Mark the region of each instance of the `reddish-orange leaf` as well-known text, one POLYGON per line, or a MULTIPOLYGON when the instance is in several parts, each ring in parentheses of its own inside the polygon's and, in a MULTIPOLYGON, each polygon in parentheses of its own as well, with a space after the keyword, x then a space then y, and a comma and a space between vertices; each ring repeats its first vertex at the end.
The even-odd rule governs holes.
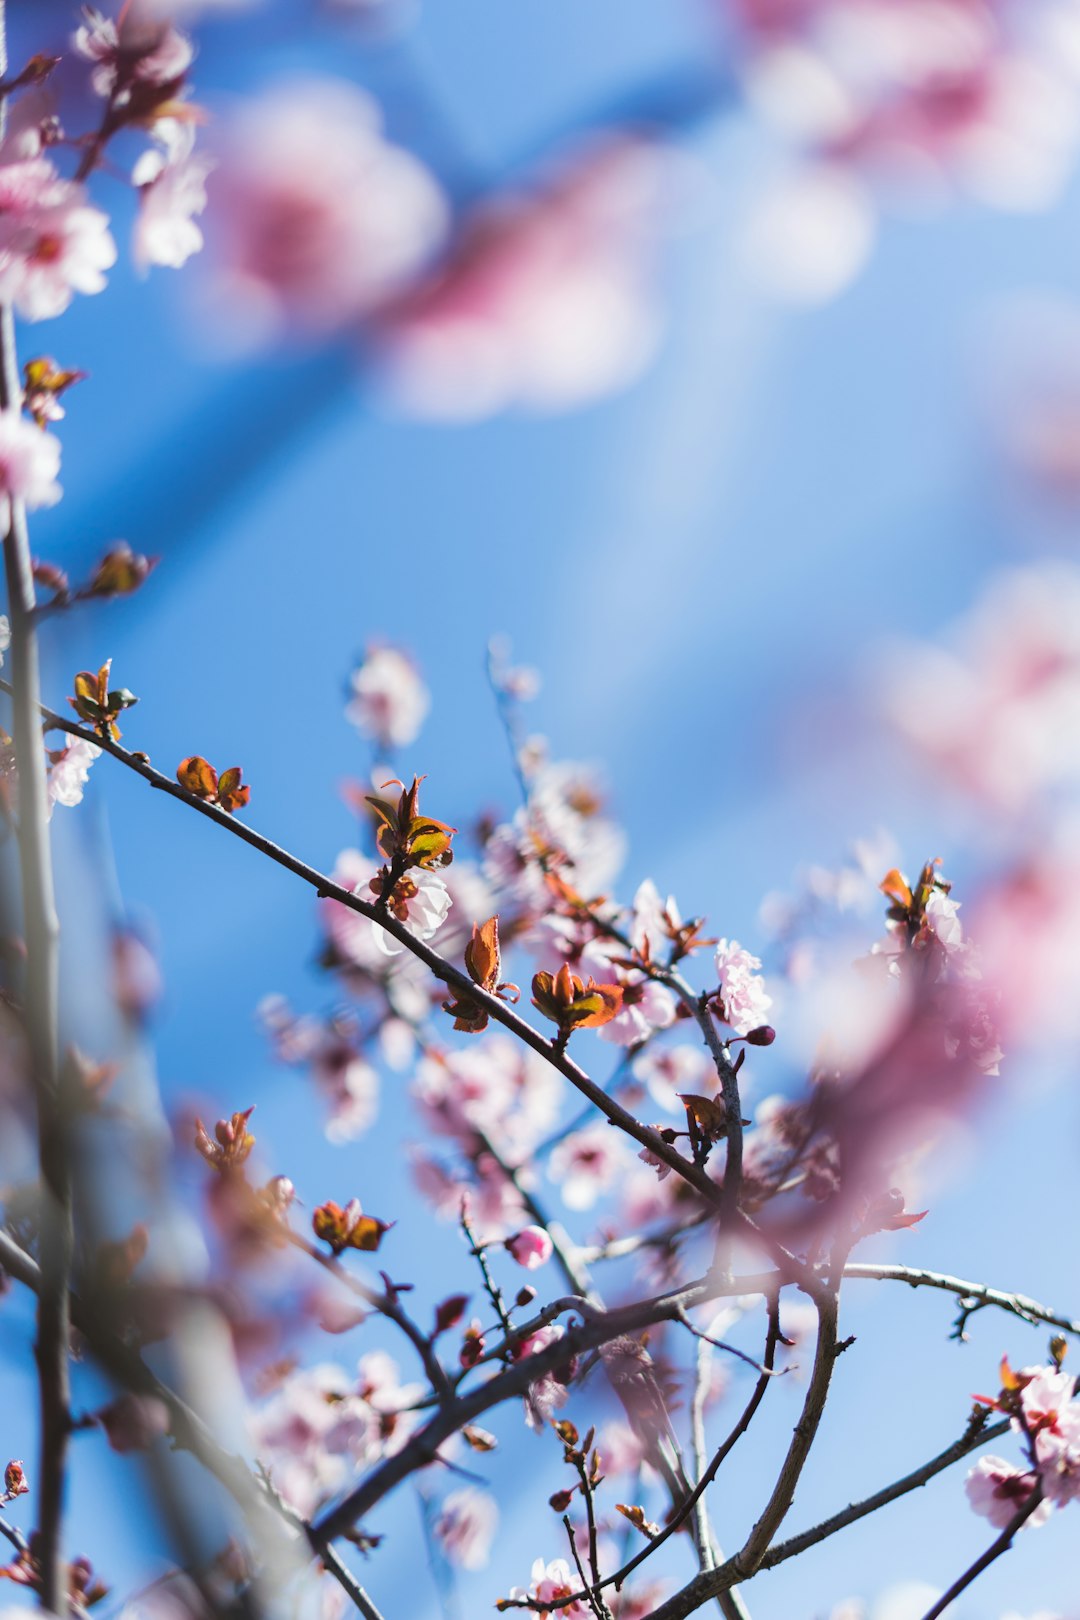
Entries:
POLYGON ((202 756, 187 756, 177 768, 177 779, 181 786, 197 797, 205 799, 214 799, 218 792, 219 785, 217 773, 202 756))

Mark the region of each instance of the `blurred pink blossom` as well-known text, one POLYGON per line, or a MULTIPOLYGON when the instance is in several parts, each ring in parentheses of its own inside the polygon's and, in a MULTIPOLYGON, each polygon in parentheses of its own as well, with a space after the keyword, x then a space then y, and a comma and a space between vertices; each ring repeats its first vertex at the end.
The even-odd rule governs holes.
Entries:
POLYGON ((661 326, 651 278, 658 218, 667 179, 666 155, 653 142, 628 135, 614 135, 571 157, 534 192, 503 196, 480 206, 464 227, 448 259, 380 322, 379 343, 390 388, 405 408, 427 417, 476 418, 513 406, 554 411, 585 403, 633 381, 653 354, 661 326))
POLYGON ((624 1139, 607 1124, 597 1124, 576 1132, 566 1138, 553 1149, 548 1166, 549 1177, 559 1187, 564 1203, 572 1210, 583 1210, 591 1207, 601 1195, 610 1189, 619 1173, 626 1166, 628 1154, 624 1139))
POLYGON ((377 103, 343 79, 296 80, 265 91, 239 108, 228 127, 210 189, 217 296, 232 323, 242 322, 248 342, 264 341, 289 324, 313 334, 328 334, 365 315, 415 275, 446 233, 447 209, 440 188, 419 160, 384 137, 377 103))
POLYGON ((102 754, 99 747, 82 739, 73 739, 63 750, 58 759, 50 763, 46 779, 46 789, 49 815, 56 804, 70 808, 81 802, 91 765, 102 754))
POLYGON ((178 268, 203 247, 203 235, 193 216, 203 212, 207 202, 206 179, 213 166, 211 159, 194 152, 194 126, 171 119, 163 119, 156 122, 153 133, 160 146, 144 153, 132 170, 132 181, 139 191, 139 209, 133 237, 135 263, 142 269, 155 265, 178 268))
POLYGON ((467 1570, 479 1570, 487 1565, 499 1517, 497 1506, 490 1492, 472 1487, 466 1487, 447 1496, 443 1501, 434 1525, 435 1535, 449 1562, 467 1570))
POLYGON ((549 1260, 553 1251, 552 1241, 546 1230, 536 1225, 529 1225, 505 1240, 505 1246, 516 1262, 529 1270, 538 1269, 549 1260))
POLYGON ((430 695, 413 661, 400 649, 390 646, 376 646, 369 649, 363 660, 350 677, 351 696, 346 708, 346 716, 364 737, 371 739, 383 750, 404 748, 414 742, 430 707, 430 695))
POLYGON ((61 448, 60 441, 55 435, 43 432, 23 417, 18 409, 10 407, 0 411, 0 520, 6 529, 11 525, 11 499, 22 500, 30 510, 53 505, 60 500, 62 491, 55 480, 59 471, 61 448))
MULTIPOLYGON (((969 1503, 975 1512, 987 1518, 995 1528, 1004 1529, 1029 1499, 1037 1483, 1037 1475, 1033 1469, 1021 1469, 992 1454, 981 1457, 967 1475, 965 1488, 969 1503)), ((1051 1504, 1045 1500, 1033 1513, 1028 1523, 1032 1525, 1043 1523, 1051 1511, 1051 1504)))
POLYGON ((1053 786, 1080 783, 1080 569, 1061 560, 1005 572, 992 579, 978 603, 947 632, 945 647, 927 644, 897 648, 884 665, 884 709, 897 729, 938 774, 1004 812, 1017 814, 1053 786))
POLYGON ((61 178, 49 158, 37 157, 0 164, 0 300, 13 303, 24 319, 35 320, 57 316, 67 308, 75 292, 96 293, 105 287, 104 272, 116 262, 116 248, 108 229, 107 216, 86 203, 83 186, 61 178))

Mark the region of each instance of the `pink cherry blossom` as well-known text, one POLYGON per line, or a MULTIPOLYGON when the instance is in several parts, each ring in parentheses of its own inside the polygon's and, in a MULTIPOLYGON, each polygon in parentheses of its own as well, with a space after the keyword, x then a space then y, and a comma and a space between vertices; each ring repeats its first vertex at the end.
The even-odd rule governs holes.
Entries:
POLYGON ((677 1004, 674 994, 664 985, 655 982, 639 971, 623 971, 619 981, 623 986, 623 999, 621 1008, 616 1017, 599 1030, 600 1038, 614 1044, 625 1047, 634 1046, 647 1039, 654 1033, 671 1025, 676 1017, 677 1004))
POLYGON ((13 408, 0 409, 0 520, 6 529, 10 524, 10 503, 12 498, 22 500, 30 510, 55 505, 63 493, 55 480, 59 470, 61 445, 55 435, 44 433, 13 408))
POLYGON ((171 119, 161 119, 153 129, 162 149, 145 151, 132 170, 132 181, 139 191, 139 211, 134 232, 134 258, 141 269, 156 265, 178 268, 203 247, 203 235, 193 216, 206 209, 206 179, 214 164, 207 156, 193 154, 194 126, 171 119))
POLYGON ((766 1023, 768 1010, 772 1005, 772 998, 766 993, 764 981, 756 972, 761 968, 761 961, 734 941, 722 939, 717 942, 716 967, 721 983, 721 996, 726 1022, 740 1035, 746 1035, 749 1031, 766 1023))
POLYGON ((757 209, 750 233, 771 245, 771 252, 755 252, 755 262, 782 292, 817 299, 840 291, 869 255, 879 200, 935 202, 951 191, 966 192, 996 208, 1028 210, 1047 207, 1059 196, 1073 167, 1080 128, 1077 88, 1065 42, 1069 23, 1051 7, 1033 3, 980 5, 968 0, 828 0, 788 4, 781 0, 739 0, 747 48, 743 71, 750 102, 798 154, 757 209))
POLYGON ((420 1150, 414 1148, 410 1155, 414 1182, 441 1220, 458 1222, 464 1200, 467 1206, 469 1219, 479 1240, 485 1242, 497 1241, 520 1227, 526 1215, 523 1197, 491 1154, 481 1153, 472 1162, 467 1172, 457 1172, 420 1150))
POLYGON ((924 911, 926 926, 947 952, 957 951, 963 944, 963 928, 958 916, 959 904, 943 892, 935 889, 928 898, 924 911))
MULTIPOLYGON (((581 1588, 580 1580, 565 1559, 557 1559, 547 1562, 541 1557, 532 1564, 531 1583, 527 1591, 518 1587, 511 1588, 510 1597, 520 1599, 530 1598, 549 1603, 567 1597, 581 1588)), ((574 1620, 587 1615, 589 1611, 583 1603, 574 1602, 567 1604, 561 1604, 557 1612, 574 1620)))
POLYGON ((97 293, 105 286, 104 272, 116 262, 116 250, 105 215, 85 202, 84 187, 61 178, 48 158, 39 157, 0 164, 0 300, 11 302, 28 321, 58 316, 68 307, 74 292, 97 293))
POLYGON ((567 408, 621 388, 639 374, 656 347, 661 322, 651 284, 657 219, 667 178, 666 157, 655 143, 619 134, 574 156, 532 195, 504 196, 474 213, 449 260, 381 322, 379 332, 390 387, 405 408, 424 416, 475 418, 515 405, 542 410, 567 408))
POLYGON ((430 695, 413 661, 400 649, 390 646, 372 647, 350 678, 351 696, 345 714, 363 736, 372 740, 383 750, 400 749, 414 743, 430 707, 430 695))
MULTIPOLYGON (((420 940, 430 939, 445 921, 452 905, 452 897, 440 874, 421 868, 412 868, 395 888, 394 911, 413 935, 420 940), (401 918, 400 913, 403 908, 405 915, 401 918)), ((370 925, 373 931, 377 949, 387 956, 396 956, 406 949, 402 943, 373 920, 370 925)), ((371 900, 372 896, 370 886, 364 898, 371 900)))
POLYGON ((604 1425, 598 1434, 597 1445, 605 1477, 637 1473, 644 1463, 646 1446, 625 1421, 613 1420, 604 1425))
MULTIPOLYGON (((965 1488, 969 1502, 975 1512, 986 1517, 995 1528, 1004 1529, 1029 1499, 1039 1478, 1032 1469, 1023 1470, 993 1455, 985 1455, 979 1459, 966 1477, 965 1488)), ((1044 1523, 1051 1510, 1050 1502, 1042 1502, 1027 1522, 1032 1525, 1044 1523)))
POLYGON ((487 1566, 499 1516, 498 1509, 490 1492, 473 1487, 466 1487, 449 1495, 443 1500, 434 1524, 434 1532, 449 1562, 467 1570, 477 1570, 487 1566))
POLYGON ((1056 561, 997 574, 972 610, 951 627, 942 646, 904 646, 887 661, 882 675, 885 711, 904 738, 943 780, 957 785, 1001 812, 1018 813, 1049 789, 1080 781, 1080 728, 1080 569, 1071 563, 1056 561))
MULTIPOLYGON (((545 1428, 553 1411, 565 1404, 568 1398, 566 1384, 557 1376, 555 1370, 544 1374, 529 1386, 525 1399, 525 1417, 527 1426, 537 1432, 545 1428)), ((525 1357, 539 1353, 565 1336, 565 1329, 559 1324, 548 1324, 522 1342, 518 1352, 519 1357, 525 1357)))
POLYGON ((178 30, 166 23, 152 21, 139 6, 127 6, 121 25, 89 6, 83 8, 85 20, 75 32, 72 42, 76 51, 95 65, 91 78, 94 89, 100 96, 109 96, 118 86, 136 80, 148 85, 165 86, 182 77, 191 63, 194 53, 191 41, 178 30))
POLYGON ((559 1187, 564 1202, 571 1210, 589 1209, 603 1193, 609 1190, 627 1162, 627 1152, 622 1138, 605 1124, 587 1127, 568 1136, 553 1149, 548 1166, 549 1177, 559 1187))
POLYGON ((679 1045, 666 1047, 652 1046, 634 1059, 633 1070, 635 1077, 642 1082, 652 1100, 663 1108, 682 1116, 683 1106, 679 1099, 679 1093, 701 1093, 707 1084, 715 1081, 715 1069, 704 1047, 679 1045))
POLYGON ((377 104, 343 79, 324 78, 281 84, 248 101, 228 130, 211 188, 214 211, 218 298, 234 325, 242 321, 247 342, 262 341, 288 323, 315 334, 336 330, 368 313, 418 270, 444 235, 448 209, 436 182, 417 159, 385 138, 377 104))
POLYGON ((505 1247, 518 1264, 529 1270, 535 1270, 547 1263, 553 1251, 553 1244, 550 1236, 544 1228, 536 1225, 529 1225, 505 1240, 505 1247))
POLYGON ((91 764, 102 754, 99 747, 82 739, 74 739, 63 751, 59 759, 49 765, 46 781, 49 815, 56 804, 71 808, 81 802, 91 764))
POLYGON ((276 1056, 284 1063, 309 1066, 312 1078, 328 1104, 327 1139, 336 1143, 352 1141, 369 1129, 377 1117, 379 1085, 377 1072, 356 1047, 356 1030, 347 1019, 325 1021, 310 1017, 296 1018, 282 996, 267 996, 257 1009, 261 1022, 274 1043, 276 1056))

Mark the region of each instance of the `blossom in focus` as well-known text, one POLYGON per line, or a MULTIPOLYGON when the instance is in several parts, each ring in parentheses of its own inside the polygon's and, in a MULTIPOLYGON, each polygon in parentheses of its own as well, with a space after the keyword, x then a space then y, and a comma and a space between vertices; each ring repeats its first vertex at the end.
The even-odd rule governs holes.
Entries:
MULTIPOLYGON (((389 905, 389 912, 419 940, 430 939, 445 921, 452 904, 452 898, 444 880, 436 873, 415 866, 396 882, 389 905)), ((378 923, 371 921, 376 947, 386 956, 396 956, 406 948, 378 923)), ((370 893, 364 897, 370 899, 370 893)))
POLYGON ((370 649, 350 679, 351 696, 346 708, 346 716, 364 737, 371 739, 383 750, 401 749, 414 742, 430 707, 430 695, 411 659, 397 647, 377 646, 370 649))
POLYGON ((78 737, 67 745, 50 763, 46 778, 46 786, 48 809, 50 816, 54 805, 72 807, 81 802, 91 765, 101 755, 101 748, 78 737))
POLYGON ((489 1492, 472 1487, 466 1487, 447 1496, 442 1503, 434 1524, 434 1533, 447 1559, 453 1564, 467 1570, 479 1570, 487 1565, 499 1517, 497 1505, 489 1492))
MULTIPOLYGON (((581 1583, 565 1559, 555 1559, 547 1563, 542 1557, 535 1560, 531 1569, 531 1583, 527 1591, 518 1587, 511 1588, 510 1597, 516 1599, 532 1598, 544 1602, 552 1603, 569 1596, 580 1589, 581 1583)), ((567 1604, 561 1604, 557 1612, 574 1620, 590 1613, 584 1603, 574 1602, 567 1604)))
MULTIPOLYGON (((966 1476, 965 1489, 970 1505, 975 1512, 987 1518, 995 1528, 1004 1529, 1029 1499, 1039 1479, 1032 1469, 1021 1469, 993 1455, 982 1456, 966 1476)), ((1044 1522, 1051 1510, 1051 1504, 1045 1500, 1033 1513, 1028 1523, 1034 1525, 1044 1522)))
POLYGON ((1062 1506, 1080 1498, 1080 1402, 1073 1397, 1075 1380, 1072 1375, 1056 1368, 1034 1369, 1033 1376, 1025 1369, 1025 1382, 1020 1392, 1023 1424, 1014 1418, 1014 1428, 1023 1435, 1034 1437, 1035 1454, 1046 1497, 1062 1506))
POLYGON ((734 941, 722 939, 717 942, 716 967, 721 983, 721 997, 725 1021, 740 1035, 744 1036, 751 1030, 767 1022, 766 1014, 772 1005, 772 998, 766 993, 764 981, 757 972, 761 967, 761 961, 734 941))
POLYGON ((417 272, 445 234, 448 208, 437 183, 417 159, 384 137, 378 105, 362 91, 339 79, 323 78, 281 84, 246 102, 226 134, 210 189, 216 268, 216 293, 233 326, 243 322, 248 341, 263 341, 288 324, 318 335, 333 331, 367 314, 417 272))
POLYGON ((203 212, 207 202, 206 179, 214 164, 205 155, 194 153, 194 127, 188 122, 161 118, 152 131, 160 149, 150 149, 137 160, 132 172, 132 181, 139 192, 139 210, 134 230, 133 246, 135 262, 142 269, 155 265, 178 268, 203 247, 203 234, 193 217, 203 212))
POLYGON ((391 392, 408 411, 437 418, 479 418, 514 405, 539 410, 559 410, 592 400, 634 380, 654 353, 661 325, 651 277, 658 221, 668 170, 667 156, 653 141, 617 134, 576 155, 532 194, 505 196, 481 206, 466 223, 451 257, 380 320, 377 336, 391 392))
POLYGON ((553 1246, 551 1238, 547 1231, 536 1225, 529 1225, 505 1240, 505 1247, 518 1264, 529 1270, 538 1269, 549 1260, 553 1251, 553 1246))

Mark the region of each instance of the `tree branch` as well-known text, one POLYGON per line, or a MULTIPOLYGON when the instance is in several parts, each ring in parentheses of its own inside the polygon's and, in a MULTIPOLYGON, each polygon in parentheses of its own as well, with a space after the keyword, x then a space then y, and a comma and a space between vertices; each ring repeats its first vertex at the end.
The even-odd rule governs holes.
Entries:
POLYGON ((986 1568, 1011 1547, 1014 1537, 1041 1504, 1043 1495, 1041 1479, 1036 1485, 1031 1495, 992 1544, 958 1579, 926 1613, 923 1620, 936 1620, 952 1603, 986 1568))
MULTIPOLYGON (((638 1121, 562 1051, 500 999, 473 982, 463 970, 449 963, 386 910, 346 889, 217 806, 192 795, 177 782, 153 768, 143 757, 38 703, 46 729, 58 729, 97 746, 147 781, 151 786, 186 804, 314 888, 320 898, 332 899, 372 921, 397 940, 440 981, 484 1008, 491 1017, 552 1065, 611 1122, 673 1170, 718 1210, 724 1206, 723 1190, 702 1169, 683 1157, 656 1131, 638 1121)), ((812 1298, 822 1291, 814 1272, 739 1210, 734 1211, 735 1224, 749 1239, 766 1250, 778 1266, 812 1298)), ((0 691, 13 692, 10 684, 0 679, 0 691)))
MULTIPOLYGON (((67 1577, 62 1541, 66 1457, 70 1428, 68 1282, 73 1244, 71 1179, 60 1089, 58 1022, 58 951, 59 937, 49 840, 45 758, 38 720, 40 673, 34 614, 36 603, 25 505, 11 497, 8 529, 4 542, 4 559, 12 639, 12 666, 18 693, 13 702, 13 733, 18 776, 18 834, 26 956, 25 1009, 31 1069, 36 1098, 41 1179, 40 1246, 43 1283, 38 1297, 36 1353, 40 1412, 37 1513, 41 1606, 57 1615, 67 1613, 67 1577)), ((0 306, 0 408, 17 416, 22 410, 22 394, 11 305, 0 306)), ((0 0, 0 78, 7 74, 5 7, 0 0)), ((6 103, 0 103, 0 135, 6 120, 6 103)))
POLYGON ((1080 1321, 1062 1315, 1024 1295, 1006 1292, 986 1285, 972 1282, 943 1273, 900 1265, 868 1263, 848 1263, 842 1275, 853 1280, 890 1280, 906 1283, 913 1288, 923 1286, 948 1292, 956 1296, 962 1305, 969 1300, 979 1306, 990 1305, 1000 1308, 1029 1323, 1042 1322, 1080 1337, 1080 1321))

